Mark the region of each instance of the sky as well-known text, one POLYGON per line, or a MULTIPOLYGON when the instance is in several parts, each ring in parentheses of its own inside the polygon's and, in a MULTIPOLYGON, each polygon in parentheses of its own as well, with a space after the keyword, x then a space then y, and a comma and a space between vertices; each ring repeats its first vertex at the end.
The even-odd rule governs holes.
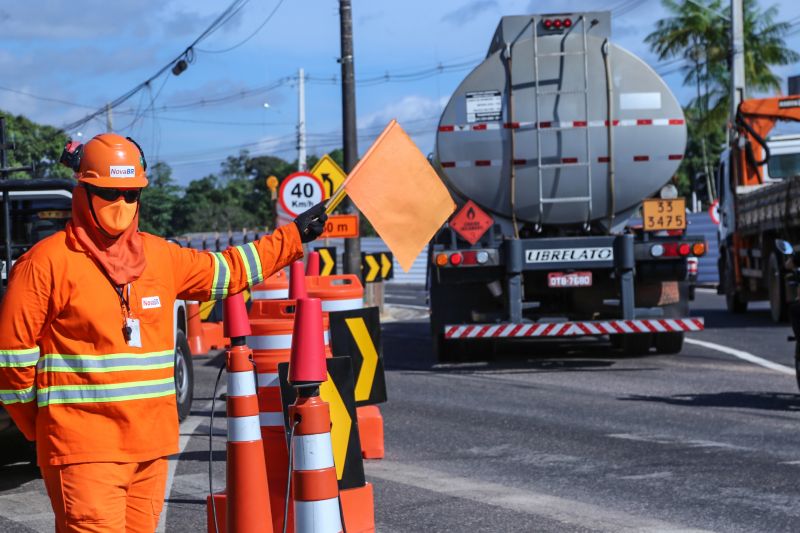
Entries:
MULTIPOLYGON (((193 61, 179 77, 167 72, 111 112, 113 131, 135 138, 144 149, 149 162, 166 161, 180 185, 219 170, 221 161, 245 148, 252 154, 272 154, 291 161, 297 158, 295 137, 298 114, 297 69, 306 71, 306 125, 309 153, 319 155, 341 146, 341 108, 338 0, 248 0, 234 16, 195 47, 193 61)), ((501 16, 598 10, 612 10, 612 39, 656 68, 682 102, 690 100, 694 89, 682 86, 682 74, 671 65, 660 64, 643 39, 667 13, 659 0, 409 0, 352 0, 359 153, 363 153, 388 120, 396 117, 424 152, 431 151, 439 115, 454 89, 482 58, 501 16)), ((72 0, 41 0, 33 2, 0 1, 0 109, 60 128, 98 109, 143 82, 179 56, 229 4, 231 0, 72 0)), ((779 20, 800 19, 800 3, 795 0, 761 1, 762 6, 776 5, 779 20)), ((105 114, 68 133, 84 141, 107 129, 105 114)), ((781 76, 800 74, 800 64, 777 69, 781 76)), ((788 38, 789 47, 800 51, 800 32, 788 38)))

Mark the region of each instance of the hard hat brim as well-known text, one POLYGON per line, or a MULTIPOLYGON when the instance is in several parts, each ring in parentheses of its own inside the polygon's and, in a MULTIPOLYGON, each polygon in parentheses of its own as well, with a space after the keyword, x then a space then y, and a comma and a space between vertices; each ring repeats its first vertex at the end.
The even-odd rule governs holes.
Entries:
POLYGON ((78 181, 102 188, 145 188, 148 184, 147 177, 141 176, 142 177, 128 178, 96 177, 79 177, 78 181))

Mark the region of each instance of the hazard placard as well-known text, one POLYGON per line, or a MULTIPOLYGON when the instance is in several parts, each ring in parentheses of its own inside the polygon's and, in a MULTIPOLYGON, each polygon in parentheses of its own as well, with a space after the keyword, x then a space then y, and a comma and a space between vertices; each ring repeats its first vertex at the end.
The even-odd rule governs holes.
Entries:
POLYGON ((355 378, 355 400, 357 406, 370 405, 385 402, 387 398, 381 343, 380 315, 377 307, 364 308, 330 313, 330 333, 331 351, 336 356, 346 356, 352 359, 355 378))
POLYGON ((320 276, 336 275, 337 271, 337 255, 335 247, 315 247, 314 251, 318 252, 320 257, 320 276))
POLYGON ((278 193, 278 197, 280 205, 288 215, 293 218, 306 211, 323 200, 324 194, 323 185, 320 179, 314 175, 306 172, 298 172, 288 176, 281 182, 278 193))
POLYGON ((322 181, 325 195, 325 199, 329 199, 338 188, 339 188, 346 178, 346 174, 336 162, 326 153, 314 166, 311 170, 311 173, 316 176, 322 181))
MULTIPOLYGON (((365 486, 365 479, 354 395, 353 369, 350 357, 335 357, 326 359, 328 378, 320 387, 320 397, 329 404, 331 417, 331 437, 334 459, 340 490, 365 486)), ((294 403, 296 397, 294 388, 288 383, 288 363, 280 363, 278 368, 285 427, 289 427, 288 406, 294 403)))
POLYGON ((353 215, 348 214, 344 215, 329 215, 325 225, 325 229, 320 238, 351 238, 359 236, 359 219, 358 215, 353 215))
POLYGON ((470 199, 453 218, 449 221, 449 226, 458 233, 461 237, 472 245, 476 244, 480 239, 493 224, 494 222, 493 218, 481 209, 470 199))

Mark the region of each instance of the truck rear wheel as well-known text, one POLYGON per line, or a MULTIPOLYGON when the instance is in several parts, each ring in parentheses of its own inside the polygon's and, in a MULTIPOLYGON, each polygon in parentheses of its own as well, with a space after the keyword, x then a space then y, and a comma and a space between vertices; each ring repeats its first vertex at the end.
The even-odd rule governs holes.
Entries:
POLYGON ((742 298, 742 297, 736 289, 734 270, 729 259, 724 264, 724 277, 723 284, 726 301, 726 305, 728 312, 736 314, 744 314, 747 310, 748 302, 742 298))
POLYGON ((770 306, 770 314, 773 322, 778 323, 786 321, 787 317, 787 305, 785 295, 785 287, 778 257, 775 253, 771 253, 768 261, 766 274, 767 282, 767 288, 770 306))
POLYGON ((685 334, 682 332, 666 332, 664 333, 656 333, 654 336, 654 346, 657 353, 662 354, 677 354, 681 352, 683 346, 685 334))
POLYGON ((611 335, 611 341, 613 346, 618 346, 625 356, 634 356, 647 355, 653 343, 653 338, 651 333, 635 333, 631 334, 611 335))

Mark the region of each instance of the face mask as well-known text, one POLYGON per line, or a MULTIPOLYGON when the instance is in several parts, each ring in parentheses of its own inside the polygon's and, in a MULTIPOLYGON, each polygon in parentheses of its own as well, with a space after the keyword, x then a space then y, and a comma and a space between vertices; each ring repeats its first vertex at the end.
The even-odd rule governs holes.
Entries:
POLYGON ((137 212, 138 206, 138 202, 128 203, 121 197, 113 201, 107 201, 95 195, 91 196, 92 205, 98 221, 102 229, 112 236, 117 236, 124 232, 131 224, 137 212))

